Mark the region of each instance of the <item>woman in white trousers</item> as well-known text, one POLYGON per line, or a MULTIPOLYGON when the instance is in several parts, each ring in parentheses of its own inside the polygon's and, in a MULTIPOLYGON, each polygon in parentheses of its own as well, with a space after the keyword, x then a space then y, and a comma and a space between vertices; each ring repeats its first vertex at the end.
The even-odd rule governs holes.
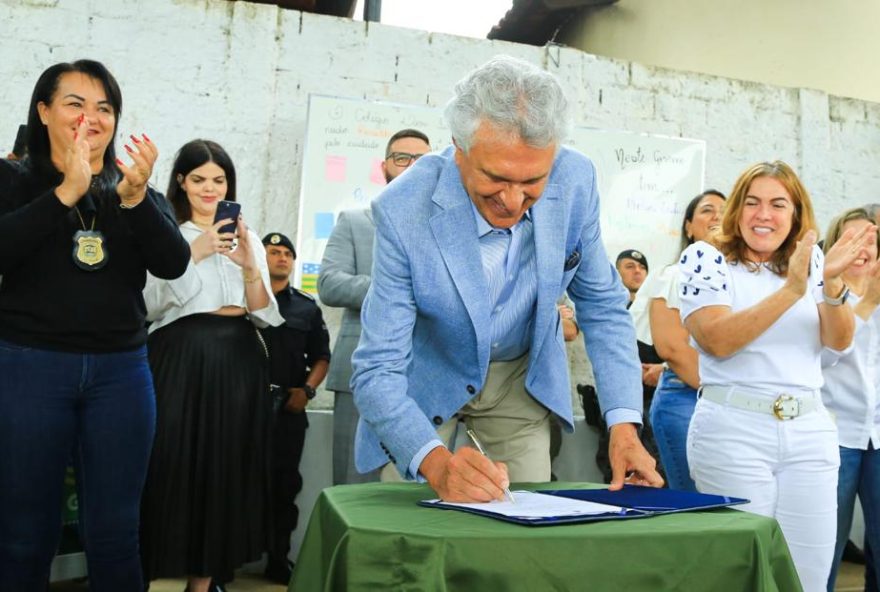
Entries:
POLYGON ((689 428, 687 450, 691 474, 699 491, 741 497, 752 500, 743 509, 775 518, 780 524, 805 592, 823 592, 831 567, 836 531, 836 491, 839 460, 836 426, 824 407, 819 392, 822 382, 820 355, 823 347, 844 351, 851 343, 854 331, 853 308, 844 305, 847 294, 841 275, 867 240, 868 229, 846 232, 824 258, 816 243, 816 226, 809 196, 794 171, 781 161, 753 165, 739 177, 730 196, 715 246, 699 241, 684 251, 680 260, 682 321, 694 340, 699 353, 701 395, 689 428))

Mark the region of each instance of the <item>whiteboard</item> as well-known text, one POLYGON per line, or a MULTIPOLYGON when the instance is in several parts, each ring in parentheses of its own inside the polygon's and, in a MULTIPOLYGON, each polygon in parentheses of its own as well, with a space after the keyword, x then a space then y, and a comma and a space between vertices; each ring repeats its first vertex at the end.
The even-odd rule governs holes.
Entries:
MULTIPOLYGON (((297 260, 293 285, 314 294, 324 248, 340 211, 367 207, 386 185, 380 167, 388 138, 400 129, 415 128, 427 134, 435 151, 451 145, 450 135, 438 108, 310 94, 309 99, 297 235, 297 260)), ((600 221, 606 250, 612 261, 621 250, 633 248, 645 252, 652 270, 671 262, 677 256, 681 221, 687 202, 703 190, 706 145, 704 141, 581 127, 576 127, 566 144, 588 155, 596 165, 600 198, 600 221)))
POLYGON ((297 234, 297 256, 294 285, 310 293, 317 294, 316 283, 325 246, 339 212, 350 209, 367 208, 386 184, 381 168, 388 139, 399 130, 407 128, 417 129, 427 135, 435 149, 451 144, 450 134, 443 120, 441 110, 436 108, 311 94, 309 98, 297 234))
POLYGON ((626 249, 635 249, 645 253, 651 270, 656 270, 674 261, 678 254, 682 218, 690 200, 703 191, 706 141, 627 132, 602 130, 582 127, 575 129, 567 144, 589 156, 596 166, 600 199, 600 221, 603 240, 608 255, 613 261, 618 253, 626 249))

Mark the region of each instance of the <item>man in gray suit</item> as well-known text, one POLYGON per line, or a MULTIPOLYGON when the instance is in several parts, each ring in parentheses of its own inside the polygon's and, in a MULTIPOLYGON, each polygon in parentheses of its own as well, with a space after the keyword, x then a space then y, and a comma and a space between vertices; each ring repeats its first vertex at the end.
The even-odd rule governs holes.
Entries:
MULTIPOLYGON (((352 371, 351 356, 358 343, 361 331, 360 318, 361 306, 370 284, 375 227, 370 209, 343 211, 339 215, 324 252, 318 284, 319 297, 325 305, 345 308, 340 329, 333 352, 326 387, 335 393, 333 447, 333 485, 374 481, 378 479, 378 471, 360 475, 354 467, 353 456, 354 435, 359 417, 349 385, 352 371)), ((381 166, 385 179, 389 183, 408 168, 416 159, 430 151, 429 138, 419 130, 405 129, 392 135, 386 147, 386 156, 381 166)))

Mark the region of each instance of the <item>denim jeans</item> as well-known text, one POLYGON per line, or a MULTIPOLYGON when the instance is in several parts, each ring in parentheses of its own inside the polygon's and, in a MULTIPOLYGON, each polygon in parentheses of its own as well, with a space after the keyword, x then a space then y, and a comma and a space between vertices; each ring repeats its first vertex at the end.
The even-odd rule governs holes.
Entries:
POLYGON ((875 449, 865 450, 841 447, 837 497, 838 507, 838 524, 834 560, 828 583, 829 592, 833 591, 844 548, 849 537, 852 524, 855 499, 857 494, 861 503, 865 520, 866 564, 874 568, 868 571, 875 582, 866 581, 866 590, 879 590, 876 580, 877 568, 880 563, 880 450, 875 449))
POLYGON ((93 592, 142 590, 143 586, 138 545, 139 507, 155 425, 155 401, 145 346, 130 352, 99 354, 75 354, 24 347, 0 340, 0 592, 44 591, 60 534, 64 473, 73 453, 79 492, 80 530, 87 557, 90 587, 93 592))
POLYGON ((649 413, 649 417, 663 468, 664 468, 669 488, 696 492, 696 486, 690 476, 687 458, 686 446, 688 427, 697 401, 697 392, 680 379, 673 371, 667 369, 662 374, 653 398, 649 413))

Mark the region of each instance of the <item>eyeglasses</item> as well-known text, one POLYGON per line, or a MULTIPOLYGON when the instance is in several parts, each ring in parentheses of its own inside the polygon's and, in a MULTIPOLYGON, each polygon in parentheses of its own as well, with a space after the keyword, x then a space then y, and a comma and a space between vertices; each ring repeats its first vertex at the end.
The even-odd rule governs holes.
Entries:
POLYGON ((422 154, 414 154, 403 152, 391 152, 385 159, 391 159, 394 164, 400 167, 407 167, 414 161, 424 155, 422 154))

